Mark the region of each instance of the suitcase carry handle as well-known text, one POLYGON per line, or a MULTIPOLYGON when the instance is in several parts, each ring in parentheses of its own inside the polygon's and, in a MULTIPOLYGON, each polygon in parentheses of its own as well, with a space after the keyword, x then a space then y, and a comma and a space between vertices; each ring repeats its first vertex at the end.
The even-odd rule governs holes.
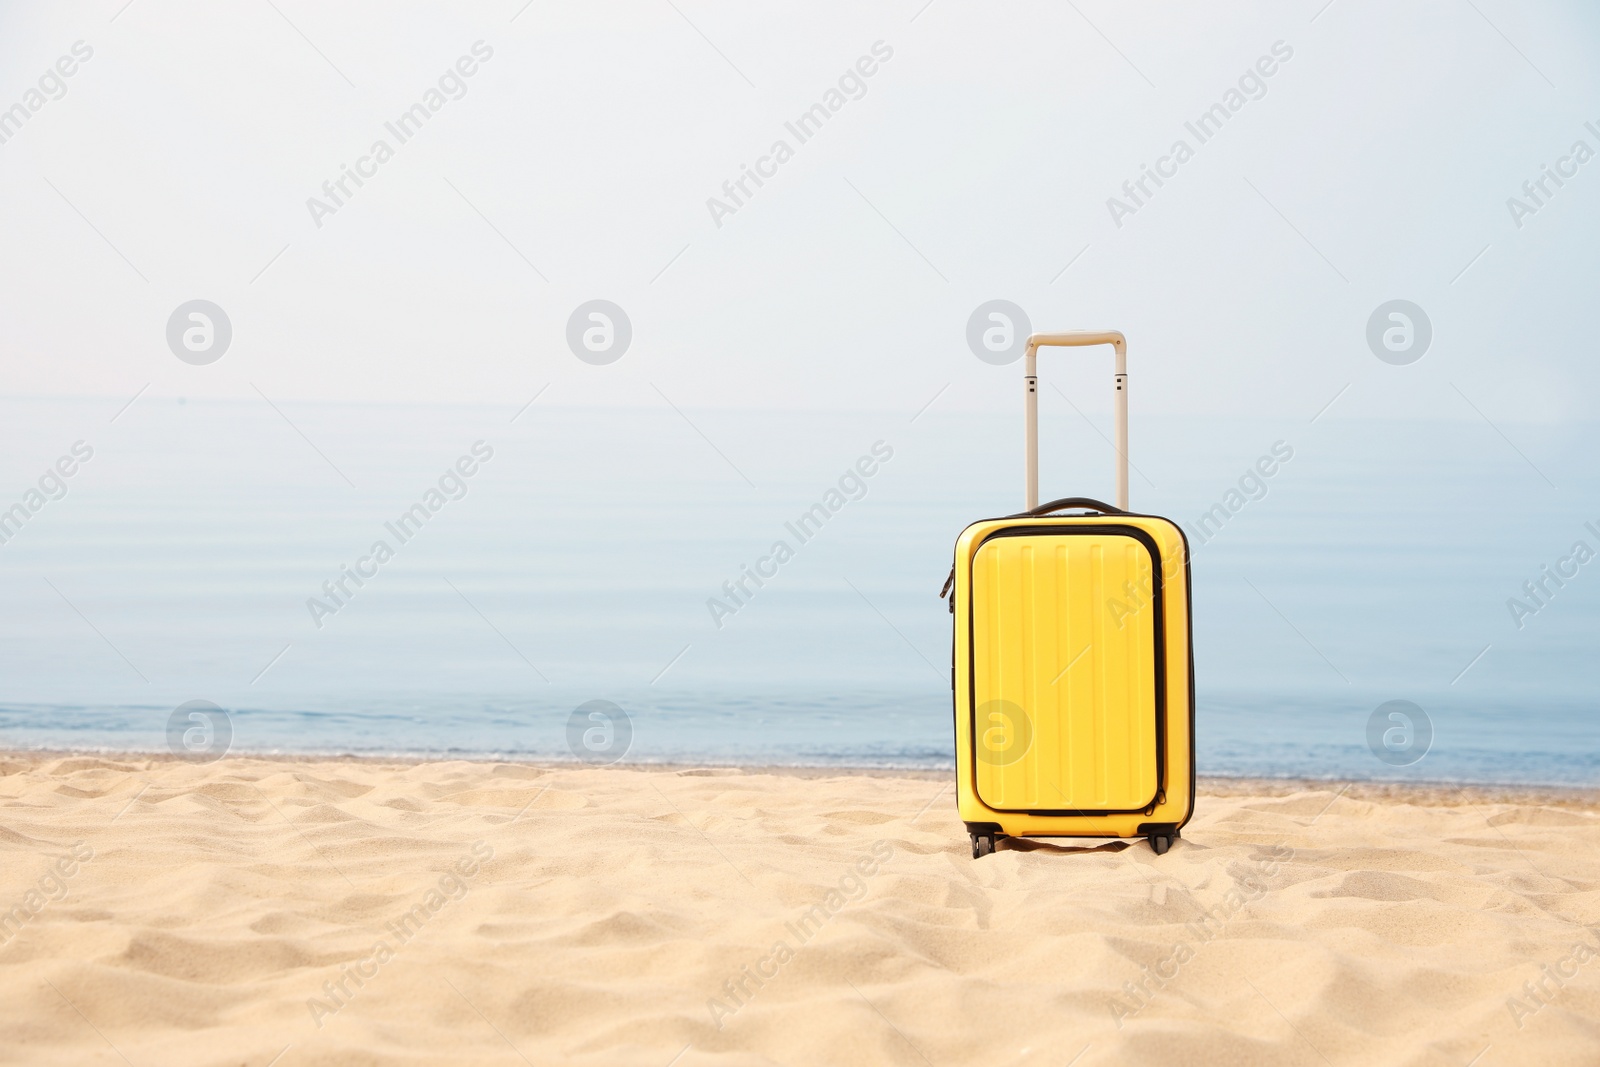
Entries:
POLYGON ((1104 514, 1127 514, 1125 509, 1114 507, 1092 498, 1082 497, 1068 497, 1049 502, 1013 516, 1014 518, 1043 516, 1059 511, 1075 508, 1079 508, 1098 512, 1104 514))
MULTIPOLYGON (((1073 508, 1080 508, 1106 514, 1126 514, 1125 509, 1116 508, 1092 498, 1082 497, 1070 497, 1056 500, 1008 517, 1009 518, 1038 517, 1073 508)), ((951 571, 938 596, 943 600, 951 591, 955 582, 955 570, 953 566, 951 571)), ((953 597, 950 602, 950 611, 954 612, 953 597)))
POLYGON ((1127 399, 1126 344, 1123 334, 1117 331, 1074 331, 1061 333, 1030 335, 1025 352, 1026 507, 1031 512, 1038 507, 1038 458, 1037 349, 1041 347, 1072 347, 1111 344, 1115 352, 1115 484, 1118 509, 1125 512, 1128 508, 1127 399))

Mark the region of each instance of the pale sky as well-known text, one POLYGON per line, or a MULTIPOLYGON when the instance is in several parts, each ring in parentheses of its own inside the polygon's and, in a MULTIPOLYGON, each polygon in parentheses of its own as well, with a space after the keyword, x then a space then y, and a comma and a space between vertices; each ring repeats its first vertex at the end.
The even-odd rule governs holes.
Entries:
MULTIPOLYGON (((1142 7, 1104 2, 730 5, 684 0, 624 4, 328 5, 285 0, 216 4, 111 1, 0 8, 0 109, 16 106, 0 154, 5 233, 0 248, 0 364, 6 396, 170 397, 519 404, 549 383, 548 403, 862 409, 1018 409, 1020 365, 990 366, 967 348, 967 318, 986 300, 1019 304, 1037 329, 1120 329, 1128 335, 1136 412, 1206 414, 1313 413, 1338 395, 1334 416, 1415 415, 1495 421, 1560 422, 1597 416, 1591 324, 1600 204, 1600 161, 1572 161, 1577 140, 1600 152, 1596 12, 1592 5, 1481 0, 1394 5, 1348 0, 1163 7, 1160 23, 1142 7), (1373 310, 1396 298, 1421 306, 1433 327, 1430 349, 1410 366, 1380 362, 1365 340, 1373 310), (631 320, 632 343, 615 363, 591 366, 567 349, 568 317, 595 298, 618 304, 631 320), (167 319, 196 298, 222 307, 233 335, 220 360, 192 366, 168 349, 167 319), (1107 202, 1184 140, 1194 154, 1117 221, 1107 202), (730 215, 707 206, 782 139, 791 151, 730 215), (306 202, 358 164, 369 176, 318 220, 306 202), (1549 165, 1570 172, 1519 219, 1507 204, 1549 165), (433 92, 437 110, 403 144, 386 126, 433 92), (1238 107, 1204 144, 1186 127, 1216 103, 1238 107), (803 144, 786 126, 817 103, 838 107, 803 144), (381 139, 393 158, 365 161, 381 139)), ((1055 354, 1050 372, 1097 410, 1108 406, 1108 356, 1055 354)))

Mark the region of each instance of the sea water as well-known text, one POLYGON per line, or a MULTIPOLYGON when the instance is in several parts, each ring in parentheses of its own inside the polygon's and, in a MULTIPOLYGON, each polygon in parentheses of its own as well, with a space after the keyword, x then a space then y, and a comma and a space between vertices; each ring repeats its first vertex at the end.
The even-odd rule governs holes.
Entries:
MULTIPOLYGON (((198 699, 225 709, 232 751, 571 759, 591 700, 620 708, 629 761, 941 768, 952 766, 951 618, 939 596, 957 534, 971 520, 1018 511, 1022 497, 1019 419, 941 410, 823 413, 563 408, 550 399, 479 407, 191 402, 143 397, 119 413, 123 400, 0 401, 0 508, 25 505, 0 551, 0 743, 13 748, 166 751, 174 709, 198 699), (93 454, 33 499, 27 494, 78 441, 93 454)), ((1191 537, 1199 768, 1205 774, 1593 784, 1600 779, 1600 561, 1576 562, 1577 541, 1600 553, 1596 426, 1491 426, 1480 420, 1360 422, 1299 414, 1249 419, 1145 418, 1134 425, 1132 506, 1180 520, 1191 537), (1399 699, 1415 705, 1404 728, 1432 740, 1384 760, 1370 741, 1395 726, 1381 707, 1399 699)), ((1064 408, 1044 420, 1042 494, 1110 497, 1109 426, 1064 408)))

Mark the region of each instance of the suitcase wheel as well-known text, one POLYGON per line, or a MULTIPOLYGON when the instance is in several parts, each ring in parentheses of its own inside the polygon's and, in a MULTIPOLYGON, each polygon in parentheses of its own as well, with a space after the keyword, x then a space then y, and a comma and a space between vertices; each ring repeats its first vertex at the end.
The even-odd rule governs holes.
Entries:
POLYGON ((996 840, 995 834, 983 833, 971 833, 973 859, 977 859, 995 852, 996 840))
POLYGON ((1150 834, 1148 839, 1153 851, 1158 855, 1167 853, 1178 836, 1178 832, 1174 831, 1169 833, 1160 833, 1150 834))

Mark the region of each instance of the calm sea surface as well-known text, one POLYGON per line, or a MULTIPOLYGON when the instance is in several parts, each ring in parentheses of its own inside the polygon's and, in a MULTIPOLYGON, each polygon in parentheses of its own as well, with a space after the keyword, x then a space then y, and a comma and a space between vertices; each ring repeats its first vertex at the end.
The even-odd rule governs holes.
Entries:
MULTIPOLYGON (((0 401, 0 509, 19 502, 79 440, 94 453, 0 547, 0 744, 15 748, 165 750, 174 708, 199 699, 226 709, 234 752, 372 753, 567 758, 573 709, 603 699, 627 713, 630 760, 936 767, 951 765, 950 618, 938 597, 957 533, 971 520, 1017 510, 1021 497, 1019 420, 939 411, 832 415, 533 406, 407 407, 180 402, 142 398, 112 423, 121 401, 0 401), (803 542, 790 527, 817 502, 838 506, 803 542), (788 550, 762 586, 742 575, 782 542, 788 550), (397 523, 417 503, 429 517, 405 528, 397 523)), ((1584 542, 1600 552, 1596 428, 1341 421, 1332 416, 1231 421, 1135 421, 1133 507, 1183 521, 1192 540, 1201 773, 1596 784, 1600 776, 1600 560, 1532 602, 1522 589, 1584 542), (1391 700, 1414 702, 1433 731, 1427 754, 1407 766, 1381 761, 1368 744, 1369 719, 1391 700), (1212 505, 1237 508, 1207 541, 1196 534, 1196 519, 1212 505), (1248 475, 1275 447, 1293 452, 1266 478, 1248 475), (1508 597, 1538 609, 1514 620, 1508 597)), ((1045 403, 1044 495, 1109 495, 1109 448, 1095 424, 1045 403)))

